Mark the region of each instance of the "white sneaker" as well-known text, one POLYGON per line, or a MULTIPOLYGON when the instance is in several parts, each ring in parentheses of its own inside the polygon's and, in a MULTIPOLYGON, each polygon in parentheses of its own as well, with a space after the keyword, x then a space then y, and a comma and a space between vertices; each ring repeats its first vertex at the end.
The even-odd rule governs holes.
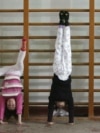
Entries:
POLYGON ((63 109, 59 109, 59 116, 62 116, 60 117, 64 116, 68 116, 70 114, 68 112, 63 109))
POLYGON ((54 110, 53 112, 53 116, 57 116, 57 110, 54 110))
POLYGON ((64 116, 68 116, 70 114, 68 112, 63 109, 56 109, 58 110, 54 110, 53 115, 54 116, 62 116, 60 117, 64 116))

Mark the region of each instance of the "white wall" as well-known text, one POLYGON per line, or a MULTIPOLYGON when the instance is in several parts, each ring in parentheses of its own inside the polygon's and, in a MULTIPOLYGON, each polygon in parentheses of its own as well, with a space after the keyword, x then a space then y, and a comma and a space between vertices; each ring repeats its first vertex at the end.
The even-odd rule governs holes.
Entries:
MULTIPOLYGON (((38 0, 32 1, 34 0, 29 0, 29 8, 32 9, 62 9, 73 9, 71 8, 80 9, 89 9, 89 0, 83 0, 85 1, 79 0, 38 0)), ((29 21, 32 22, 57 22, 59 21, 58 12, 45 13, 45 12, 35 12, 29 14, 29 21)), ((30 26, 29 29, 29 35, 36 35, 34 36, 41 35, 54 35, 55 37, 57 30, 57 26, 30 26)), ((55 41, 54 39, 50 40, 49 39, 35 40, 35 39, 29 41, 29 48, 32 49, 54 49, 54 45, 55 41)), ((0 36, 4 36, 23 35, 23 27, 21 26, 0 26, 0 36)), ((52 62, 53 60, 53 53, 30 53, 29 58, 29 62, 52 62)), ((38 75, 39 76, 45 75, 49 76, 48 75, 52 76, 53 75, 52 66, 41 67, 37 67, 36 66, 32 67, 29 67, 29 75, 34 76, 38 75)), ((21 13, 0 13, 0 22, 23 22, 23 14, 21 13)), ((45 79, 39 80, 41 79, 31 80, 33 79, 29 80, 30 85, 29 86, 30 89, 49 89, 51 85, 51 79, 45 79)), ((9 2, 6 0, 0 0, 0 9, 22 9, 23 7, 23 0, 9 0, 9 2)), ((20 47, 20 40, 2 40, 4 39, 0 40, 0 49, 15 49, 20 47)), ((89 22, 89 13, 76 13, 71 12, 70 15, 70 22, 89 22)), ((89 41, 84 39, 72 39, 71 42, 72 50, 76 49, 89 49, 89 41)), ((89 27, 87 26, 71 26, 71 35, 79 35, 88 36, 89 34, 89 27)), ((73 53, 72 58, 73 63, 88 62, 89 62, 89 57, 88 53, 73 53)), ((82 89, 88 89, 88 79, 73 79, 72 82, 72 88, 75 89, 77 88, 82 89)), ((73 66, 72 76, 73 75, 82 75, 87 76, 89 75, 89 71, 88 66, 73 66)), ((31 93, 30 96, 30 101, 48 101, 48 97, 49 93, 31 93)), ((4 53, 6 54, 0 53, 0 63, 5 62, 9 62, 13 63, 17 57, 17 53, 14 53, 12 59, 12 53, 10 54, 4 53)), ((88 101, 88 93, 73 93, 75 103, 77 100, 78 102, 83 101, 88 101)), ((95 26, 95 35, 99 36, 100 32, 100 28, 99 26, 95 26)), ((99 13, 95 13, 95 22, 100 22, 100 17, 99 13)), ((100 0, 95 0, 95 8, 98 9, 100 8, 100 0)), ((95 66, 95 75, 99 75, 100 74, 100 70, 99 66, 95 66)), ((100 49, 100 47, 99 40, 95 40, 95 49, 100 49)), ((95 62, 99 62, 100 57, 99 53, 97 54, 96 52, 95 57, 95 62)), ((93 88, 99 89, 99 79, 94 81, 95 83, 95 87, 93 88)), ((98 95, 99 94, 95 94, 95 101, 99 100, 98 95)))

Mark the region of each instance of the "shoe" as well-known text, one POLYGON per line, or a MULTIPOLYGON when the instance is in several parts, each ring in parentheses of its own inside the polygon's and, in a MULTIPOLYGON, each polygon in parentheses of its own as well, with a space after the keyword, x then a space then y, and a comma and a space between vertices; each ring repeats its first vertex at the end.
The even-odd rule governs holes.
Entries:
POLYGON ((64 25, 65 23, 65 10, 64 12, 63 10, 59 12, 59 16, 60 22, 59 23, 60 25, 64 25))
POLYGON ((58 109, 56 110, 53 111, 53 116, 60 116, 60 109, 58 109))
POLYGON ((22 44, 21 49, 22 51, 26 51, 26 43, 27 41, 24 37, 22 40, 22 44))
POLYGON ((67 112, 63 109, 59 109, 59 116, 63 117, 64 116, 68 116, 69 113, 67 112))
POLYGON ((57 111, 55 109, 53 112, 53 116, 57 116, 57 111))
POLYGON ((69 22, 69 12, 68 11, 64 11, 64 16, 65 22, 65 26, 68 26, 69 24, 68 20, 69 22))
POLYGON ((70 115, 69 114, 69 113, 63 109, 56 109, 58 110, 54 110, 53 115, 54 116, 60 116, 61 117, 70 115))

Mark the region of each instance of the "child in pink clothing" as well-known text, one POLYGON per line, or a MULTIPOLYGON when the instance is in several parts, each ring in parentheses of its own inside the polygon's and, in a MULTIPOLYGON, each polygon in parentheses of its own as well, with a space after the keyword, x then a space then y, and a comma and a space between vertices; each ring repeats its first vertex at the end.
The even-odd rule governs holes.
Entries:
POLYGON ((22 124, 22 120, 21 116, 22 117, 23 101, 23 96, 22 92, 23 86, 21 82, 20 77, 22 76, 24 68, 24 60, 26 52, 26 39, 23 39, 22 41, 22 45, 20 50, 19 53, 16 64, 11 66, 7 66, 0 68, 0 76, 4 76, 4 79, 1 87, 0 104, 0 124, 5 124, 4 119, 4 115, 6 111, 6 109, 7 107, 7 110, 12 111, 16 110, 16 114, 18 115, 18 124, 22 124))

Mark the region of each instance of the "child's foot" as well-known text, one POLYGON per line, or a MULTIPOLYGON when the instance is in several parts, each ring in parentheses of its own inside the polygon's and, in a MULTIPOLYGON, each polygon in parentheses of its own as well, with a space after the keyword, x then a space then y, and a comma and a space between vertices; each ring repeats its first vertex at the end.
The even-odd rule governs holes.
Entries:
POLYGON ((68 23, 69 19, 69 13, 70 12, 66 11, 64 13, 65 22, 65 26, 69 25, 69 21, 68 23))
POLYGON ((24 37, 22 40, 22 45, 21 50, 24 51, 26 50, 26 43, 27 41, 24 37))
POLYGON ((65 10, 64 12, 63 10, 59 12, 59 16, 60 22, 59 23, 60 25, 64 25, 65 23, 65 16, 64 18, 65 10))

